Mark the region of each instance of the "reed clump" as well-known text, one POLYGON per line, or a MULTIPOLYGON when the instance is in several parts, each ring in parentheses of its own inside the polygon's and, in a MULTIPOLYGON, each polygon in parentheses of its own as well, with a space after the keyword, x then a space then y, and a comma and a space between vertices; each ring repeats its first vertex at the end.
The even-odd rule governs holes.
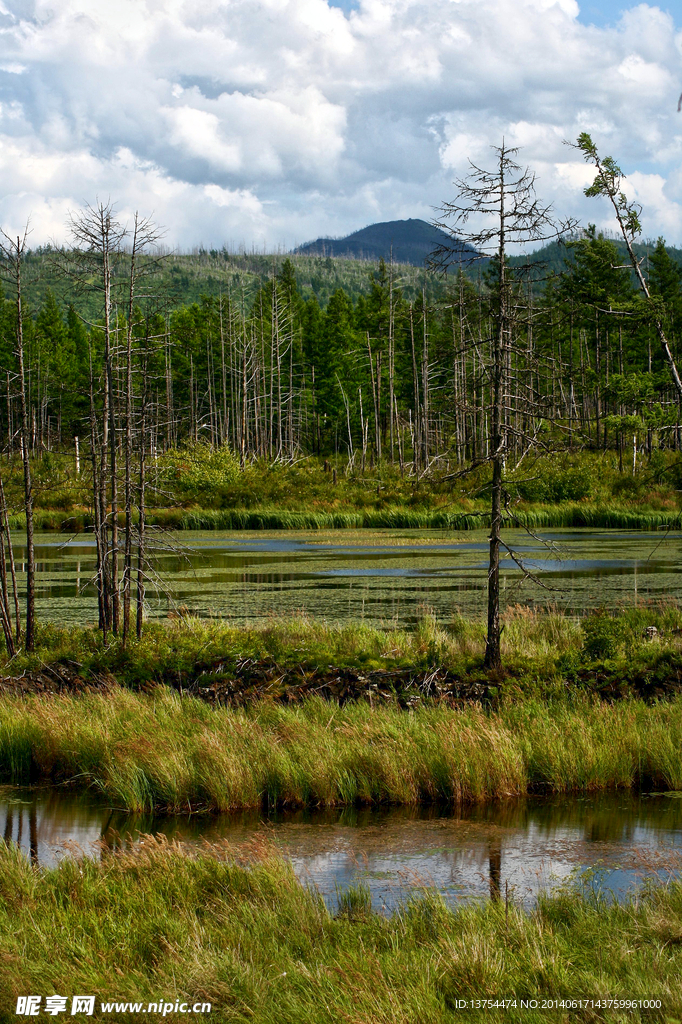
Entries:
MULTIPOLYGON (((462 531, 488 529, 491 516, 482 502, 463 503, 458 507, 449 502, 447 508, 414 510, 409 508, 395 507, 364 511, 351 508, 323 511, 307 508, 291 510, 274 507, 213 509, 176 507, 151 509, 145 518, 149 526, 170 530, 287 530, 376 529, 442 529, 462 531)), ((665 510, 635 507, 614 502, 601 504, 589 503, 564 503, 552 505, 523 505, 515 508, 509 526, 533 529, 556 528, 632 529, 651 531, 682 529, 682 514, 675 508, 665 510)), ((92 531, 95 517, 88 508, 72 506, 68 512, 60 509, 35 509, 36 530, 69 533, 92 531)), ((20 511, 9 515, 10 529, 25 530, 25 517, 20 511)))
POLYGON ((570 888, 542 899, 530 914, 501 902, 450 909, 433 893, 423 892, 388 918, 373 913, 364 890, 345 895, 338 908, 328 908, 317 893, 297 882, 292 870, 260 838, 242 850, 223 846, 192 850, 147 836, 137 849, 92 860, 65 860, 54 870, 38 872, 15 850, 0 844, 0 1014, 13 1020, 17 997, 28 992, 87 993, 96 995, 95 1019, 127 1020, 131 1013, 101 1010, 103 1002, 171 1003, 170 1020, 185 1019, 174 1011, 174 1003, 211 1003, 211 1020, 265 1024, 320 1024, 355 1020, 373 1024, 466 1021, 547 1021, 678 1021, 682 1000, 682 885, 674 882, 648 890, 623 906, 570 888), (661 1000, 661 1009, 541 1009, 543 1000, 579 999, 661 1000), (511 1000, 503 1010, 460 1000, 511 1000), (521 1007, 521 999, 539 1000, 536 1011, 521 1007))
POLYGON ((525 699, 489 711, 473 704, 459 709, 427 704, 412 711, 360 702, 340 706, 315 697, 289 707, 263 700, 246 709, 215 708, 159 687, 151 696, 114 688, 108 695, 0 697, 0 778, 7 783, 50 781, 92 788, 116 805, 135 810, 229 809, 268 806, 330 806, 359 804, 486 801, 538 791, 555 793, 646 785, 664 790, 682 790, 682 699, 651 705, 633 699, 610 705, 584 696, 567 703, 525 699))

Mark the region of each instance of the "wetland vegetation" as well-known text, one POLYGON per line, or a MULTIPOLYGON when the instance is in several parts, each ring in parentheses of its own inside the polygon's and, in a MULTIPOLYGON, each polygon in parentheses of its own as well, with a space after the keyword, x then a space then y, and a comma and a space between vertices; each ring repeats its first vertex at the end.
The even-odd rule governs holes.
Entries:
MULTIPOLYGON (((460 204, 443 206, 461 228, 478 201, 478 188, 497 190, 508 205, 508 222, 492 201, 482 209, 494 219, 473 246, 480 274, 464 274, 459 241, 433 256, 442 271, 455 259, 458 272, 445 277, 441 287, 414 291, 414 274, 382 261, 369 274, 363 295, 337 288, 323 307, 299 282, 294 258, 275 261, 254 292, 230 288, 175 309, 158 245, 161 232, 148 218, 136 216, 130 228, 117 220, 112 203, 87 207, 71 220, 71 248, 31 255, 24 239, 5 240, 1 261, 10 295, 0 303, 0 362, 7 390, 0 417, 8 458, 21 464, 21 492, 11 478, 2 511, 5 535, 21 498, 27 533, 25 643, 30 650, 35 640, 35 525, 91 527, 97 547, 98 620, 103 633, 141 631, 149 569, 145 532, 149 518, 181 527, 491 526, 487 667, 500 667, 499 566, 502 525, 622 525, 657 528, 679 524, 680 377, 675 363, 682 305, 682 273, 661 238, 650 254, 646 281, 632 245, 640 229, 637 211, 620 191, 621 174, 613 159, 601 160, 587 134, 577 144, 598 174, 587 192, 613 202, 632 267, 622 267, 617 246, 594 231, 564 227, 564 267, 546 280, 508 261, 504 240, 527 243, 562 233, 535 199, 533 178, 502 145, 497 169, 461 183, 460 204), (68 309, 30 278, 46 268, 70 284, 68 309), (98 310, 80 317, 76 305, 98 310), (591 473, 581 454, 592 453, 591 473)), ((10 606, 5 570, 1 565, 0 616, 8 648, 22 642, 21 627, 10 606)), ((309 276, 309 257, 298 269, 309 276)))
MULTIPOLYGON (((190 850, 148 837, 139 847, 100 860, 66 860, 56 869, 37 873, 17 851, 0 845, 0 1003, 11 1008, 26 990, 95 993, 99 1002, 211 1002, 213 1020, 292 1024, 349 1021, 402 1024, 466 1021, 545 1021, 678 1021, 682 997, 682 884, 673 881, 619 905, 594 892, 570 889, 542 898, 530 914, 503 900, 450 910, 433 893, 416 897, 388 918, 372 912, 366 890, 359 886, 341 895, 336 913, 329 910, 319 895, 302 885, 261 836, 240 849, 221 846, 190 850), (654 1000, 652 1008, 543 1006, 543 1000, 654 1000), (458 1000, 495 1000, 510 999, 509 1006, 462 1005, 458 1000), (538 1000, 537 1008, 522 1008, 521 999, 538 1000)), ((130 1019, 114 1010, 105 1019, 130 1019)))
POLYGON ((49 781, 93 788, 114 805, 136 810, 193 808, 220 811, 263 806, 329 806, 360 804, 483 801, 535 792, 553 793, 643 786, 659 790, 682 790, 682 720, 680 699, 652 706, 633 699, 609 705, 581 697, 569 704, 550 704, 530 697, 488 712, 478 707, 422 706, 407 712, 395 707, 359 702, 340 707, 313 696, 292 707, 265 701, 240 709, 209 707, 201 701, 159 690, 150 696, 117 690, 102 694, 18 698, 5 694, 0 700, 0 771, 5 782, 49 781))
MULTIPOLYGON (((147 525, 180 530, 221 529, 239 530, 396 528, 475 529, 489 525, 490 472, 485 465, 456 480, 436 464, 426 478, 401 475, 399 466, 386 462, 375 468, 348 467, 345 457, 308 455, 290 463, 255 459, 240 469, 237 457, 229 448, 215 453, 207 444, 193 444, 159 454, 148 466, 149 477, 145 514, 147 525)), ((644 459, 635 477, 619 472, 617 453, 566 452, 559 456, 534 458, 531 481, 524 463, 515 474, 509 471, 507 485, 513 500, 513 524, 530 527, 582 527, 654 530, 680 527, 682 469, 676 452, 660 452, 650 463, 644 459)), ((92 531, 94 520, 90 495, 92 482, 86 465, 75 475, 73 453, 45 453, 33 462, 34 516, 36 528, 69 532, 92 531)), ((15 457, 4 462, 2 474, 13 529, 25 528, 25 515, 21 511, 24 469, 15 457)))
POLYGON ((231 629, 222 624, 185 621, 145 629, 140 643, 105 643, 97 630, 42 628, 36 653, 15 657, 0 698, 0 771, 5 782, 49 781, 95 788, 116 805, 139 809, 191 807, 224 810, 238 807, 480 801, 535 791, 557 792, 643 786, 669 790, 682 789, 682 660, 679 611, 642 609, 617 617, 598 614, 579 623, 567 616, 512 610, 504 621, 505 670, 494 677, 483 669, 484 625, 461 619, 446 631, 427 619, 414 631, 325 626, 316 622, 289 621, 255 629, 231 629))
MULTIPOLYGON (((419 287, 414 272, 380 262, 360 285, 357 265, 344 285, 332 260, 258 260, 248 283, 235 260, 225 290, 207 279, 207 293, 181 306, 151 221, 136 216, 131 234, 108 202, 74 216, 71 249, 32 255, 20 237, 2 252, 8 299, 0 295, 0 431, 3 447, 0 496, 0 616, 5 643, 0 690, 0 777, 11 784, 42 782, 93 790, 115 807, 152 811, 479 803, 522 794, 682 788, 682 616, 674 604, 572 616, 500 605, 500 558, 503 527, 614 526, 666 531, 679 527, 682 431, 677 364, 682 316, 682 272, 661 239, 651 248, 647 281, 631 249, 639 218, 620 191, 620 171, 582 136, 578 144, 598 172, 589 193, 615 202, 633 269, 623 268, 619 248, 591 228, 567 235, 561 270, 545 279, 506 259, 504 218, 485 236, 498 244, 475 274, 459 272, 419 287), (143 621, 153 567, 150 537, 153 528, 489 528, 488 623, 452 614, 442 626, 426 615, 411 630, 295 619, 239 628, 180 616, 160 627, 143 621), (98 628, 59 628, 36 617, 35 527, 92 531, 98 628), (25 527, 25 611, 21 617, 11 527, 25 527), (60 277, 59 298, 30 278, 48 265, 60 277), (316 273, 330 286, 311 287, 316 273)), ((639 1018, 672 1020, 680 1005, 682 890, 675 881, 620 907, 599 896, 569 891, 542 899, 530 915, 507 903, 452 911, 428 894, 386 919, 373 913, 365 889, 340 892, 336 915, 257 839, 248 850, 174 848, 150 838, 130 851, 35 872, 11 847, 0 847, 0 998, 8 1006, 30 983, 154 1001, 161 991, 216 1003, 219 1020, 454 1020, 460 997, 662 997, 666 1008, 642 1011, 639 1018)), ((497 188, 518 217, 512 237, 538 239, 532 178, 501 147, 497 188)), ((583 1019, 623 1019, 611 1008, 583 1019)))

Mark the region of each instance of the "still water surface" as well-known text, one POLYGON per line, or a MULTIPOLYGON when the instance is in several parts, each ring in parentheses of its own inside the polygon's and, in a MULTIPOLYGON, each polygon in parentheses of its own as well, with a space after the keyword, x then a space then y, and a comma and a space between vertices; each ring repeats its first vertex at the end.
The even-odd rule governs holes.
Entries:
MULTIPOLYGON (((456 614, 477 615, 484 611, 488 548, 486 531, 467 532, 402 530, 340 531, 322 532, 187 532, 155 535, 153 567, 148 584, 148 616, 161 619, 180 606, 201 617, 223 617, 240 624, 300 612, 337 622, 362 620, 374 624, 392 622, 409 626, 429 607, 444 622, 456 614)), ((508 531, 504 538, 543 586, 526 578, 510 557, 502 559, 502 606, 520 603, 541 606, 553 605, 574 613, 601 606, 612 609, 639 601, 682 600, 682 533, 660 534, 632 531, 544 530, 536 539, 523 531, 508 531)), ((96 595, 92 580, 94 569, 94 540, 84 533, 71 538, 44 533, 36 536, 38 616, 60 623, 76 624, 92 621, 96 614, 96 595)), ((20 534, 14 537, 18 559, 24 556, 20 534)))
POLYGON ((369 888, 375 908, 389 911, 422 886, 435 887, 452 906, 466 900, 507 895, 529 907, 539 894, 576 875, 591 879, 590 869, 598 873, 593 883, 621 898, 648 877, 666 878, 682 866, 682 793, 635 795, 626 792, 567 798, 527 799, 463 809, 441 808, 354 809, 262 815, 256 812, 213 816, 160 817, 130 814, 110 807, 85 794, 76 795, 63 790, 28 790, 0 789, 0 833, 42 866, 52 866, 65 855, 81 852, 97 858, 150 832, 193 843, 224 840, 238 845, 262 833, 290 860, 299 879, 317 888, 331 907, 336 905, 337 891, 361 882, 369 888))

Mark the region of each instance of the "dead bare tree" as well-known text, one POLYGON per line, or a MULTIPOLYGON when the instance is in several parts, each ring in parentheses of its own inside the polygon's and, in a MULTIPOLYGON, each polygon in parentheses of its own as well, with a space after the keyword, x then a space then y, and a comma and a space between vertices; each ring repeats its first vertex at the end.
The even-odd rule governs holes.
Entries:
MULTIPOLYGON (((141 218, 136 210, 131 237, 126 340, 125 419, 125 474, 124 478, 125 528, 124 560, 122 586, 123 595, 123 641, 125 645, 130 629, 130 614, 132 570, 133 512, 133 420, 134 408, 133 365, 133 337, 134 333, 136 289, 140 275, 152 272, 158 263, 158 257, 153 260, 151 266, 140 265, 141 257, 163 237, 163 231, 154 225, 150 218, 141 218)), ((164 335, 164 348, 166 340, 164 335)))
MULTIPOLYGON (((551 206, 543 205, 535 195, 535 175, 515 162, 518 149, 507 147, 503 140, 501 147, 492 147, 496 155, 495 168, 488 170, 471 163, 469 176, 456 182, 458 193, 454 201, 442 204, 437 226, 451 235, 452 244, 445 243, 432 253, 430 261, 432 267, 444 274, 451 264, 464 262, 462 242, 467 242, 475 251, 468 260, 489 259, 495 276, 491 290, 492 316, 491 358, 485 372, 490 393, 491 445, 486 457, 473 465, 490 462, 492 467, 490 547, 488 577, 488 605, 485 668, 495 669, 501 666, 500 633, 500 551, 503 516, 503 477, 511 432, 516 429, 511 422, 512 403, 519 400, 519 389, 512 390, 512 346, 514 329, 519 320, 514 275, 508 264, 509 246, 544 241, 572 229, 573 225, 567 222, 557 226, 553 220, 551 206), (478 224, 473 231, 465 230, 471 218, 478 224)), ((532 396, 531 389, 526 389, 524 401, 529 404, 532 396)))
POLYGON ((120 614, 118 578, 118 479, 117 475, 118 407, 115 386, 114 346, 119 324, 112 322, 112 282, 114 267, 122 258, 124 242, 128 234, 127 229, 114 216, 114 206, 110 200, 105 203, 98 200, 94 207, 88 204, 83 209, 69 218, 73 248, 65 265, 67 272, 80 283, 93 282, 102 299, 102 323, 89 325, 103 332, 102 428, 98 479, 93 479, 93 502, 99 504, 100 547, 103 559, 99 581, 106 628, 118 633, 120 614))
POLYGON ((143 357, 142 378, 142 398, 140 412, 138 457, 139 461, 138 496, 138 543, 136 599, 136 637, 141 638, 144 614, 146 568, 146 466, 145 461, 146 447, 147 416, 149 400, 148 361, 148 354, 146 350, 143 357))
POLYGON ((23 235, 10 236, 3 231, 0 243, 0 261, 5 276, 13 283, 16 299, 16 346, 15 351, 18 373, 21 422, 21 448, 24 482, 24 506, 26 518, 26 540, 27 546, 26 569, 27 574, 26 591, 26 623, 24 639, 26 650, 33 650, 35 643, 35 564, 32 480, 30 456, 30 433, 26 378, 24 339, 24 310, 22 304, 22 268, 27 246, 28 224, 23 235))
POLYGON ((20 641, 20 625, 12 544, 9 527, 3 483, 0 477, 0 614, 7 652, 11 658, 16 653, 15 640, 12 629, 12 616, 9 598, 7 568, 8 561, 10 562, 12 579, 14 586, 14 597, 16 613, 17 632, 16 641, 20 641))

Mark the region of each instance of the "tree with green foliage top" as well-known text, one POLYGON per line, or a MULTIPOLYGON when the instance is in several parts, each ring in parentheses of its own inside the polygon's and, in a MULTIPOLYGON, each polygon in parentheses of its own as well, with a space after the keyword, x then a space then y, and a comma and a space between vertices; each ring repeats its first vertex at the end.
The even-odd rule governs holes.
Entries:
POLYGON ((679 339, 682 326, 682 267, 671 258, 663 238, 659 237, 653 252, 649 256, 649 285, 652 296, 660 297, 664 305, 663 312, 665 326, 671 337, 671 345, 679 339))
POLYGON ((80 383, 79 369, 74 340, 52 291, 48 290, 44 303, 35 320, 33 359, 37 360, 39 376, 38 382, 39 428, 39 444, 48 443, 42 439, 50 433, 49 407, 57 408, 57 434, 61 437, 61 424, 64 417, 72 423, 81 411, 78 391, 80 383))
POLYGON ((597 172, 592 184, 584 190, 587 197, 606 197, 610 202, 628 253, 629 260, 646 301, 650 320, 656 331, 662 352, 680 401, 682 401, 682 381, 666 335, 664 308, 650 290, 641 267, 642 261, 637 258, 633 248, 634 241, 641 233, 641 205, 629 201, 622 188, 622 182, 625 176, 616 161, 610 156, 601 158, 594 142, 588 133, 582 132, 576 144, 587 162, 592 164, 597 172))
POLYGON ((330 444, 345 416, 342 387, 348 392, 354 385, 353 367, 348 357, 356 344, 356 334, 354 328, 354 311, 352 302, 342 290, 337 290, 332 296, 321 319, 318 343, 314 356, 314 364, 316 368, 316 397, 318 405, 323 411, 323 423, 318 425, 320 442, 325 440, 330 444))
POLYGON ((580 237, 567 242, 566 247, 573 257, 558 280, 558 297, 567 309, 573 330, 580 335, 580 349, 581 375, 592 394, 596 446, 600 447, 607 437, 603 422, 603 387, 613 369, 614 356, 612 341, 615 334, 622 341, 622 325, 625 320, 639 322, 641 311, 637 307, 635 290, 632 283, 629 268, 621 266, 617 247, 601 233, 597 234, 595 224, 590 224, 580 237), (582 365, 583 347, 587 366, 582 365))

